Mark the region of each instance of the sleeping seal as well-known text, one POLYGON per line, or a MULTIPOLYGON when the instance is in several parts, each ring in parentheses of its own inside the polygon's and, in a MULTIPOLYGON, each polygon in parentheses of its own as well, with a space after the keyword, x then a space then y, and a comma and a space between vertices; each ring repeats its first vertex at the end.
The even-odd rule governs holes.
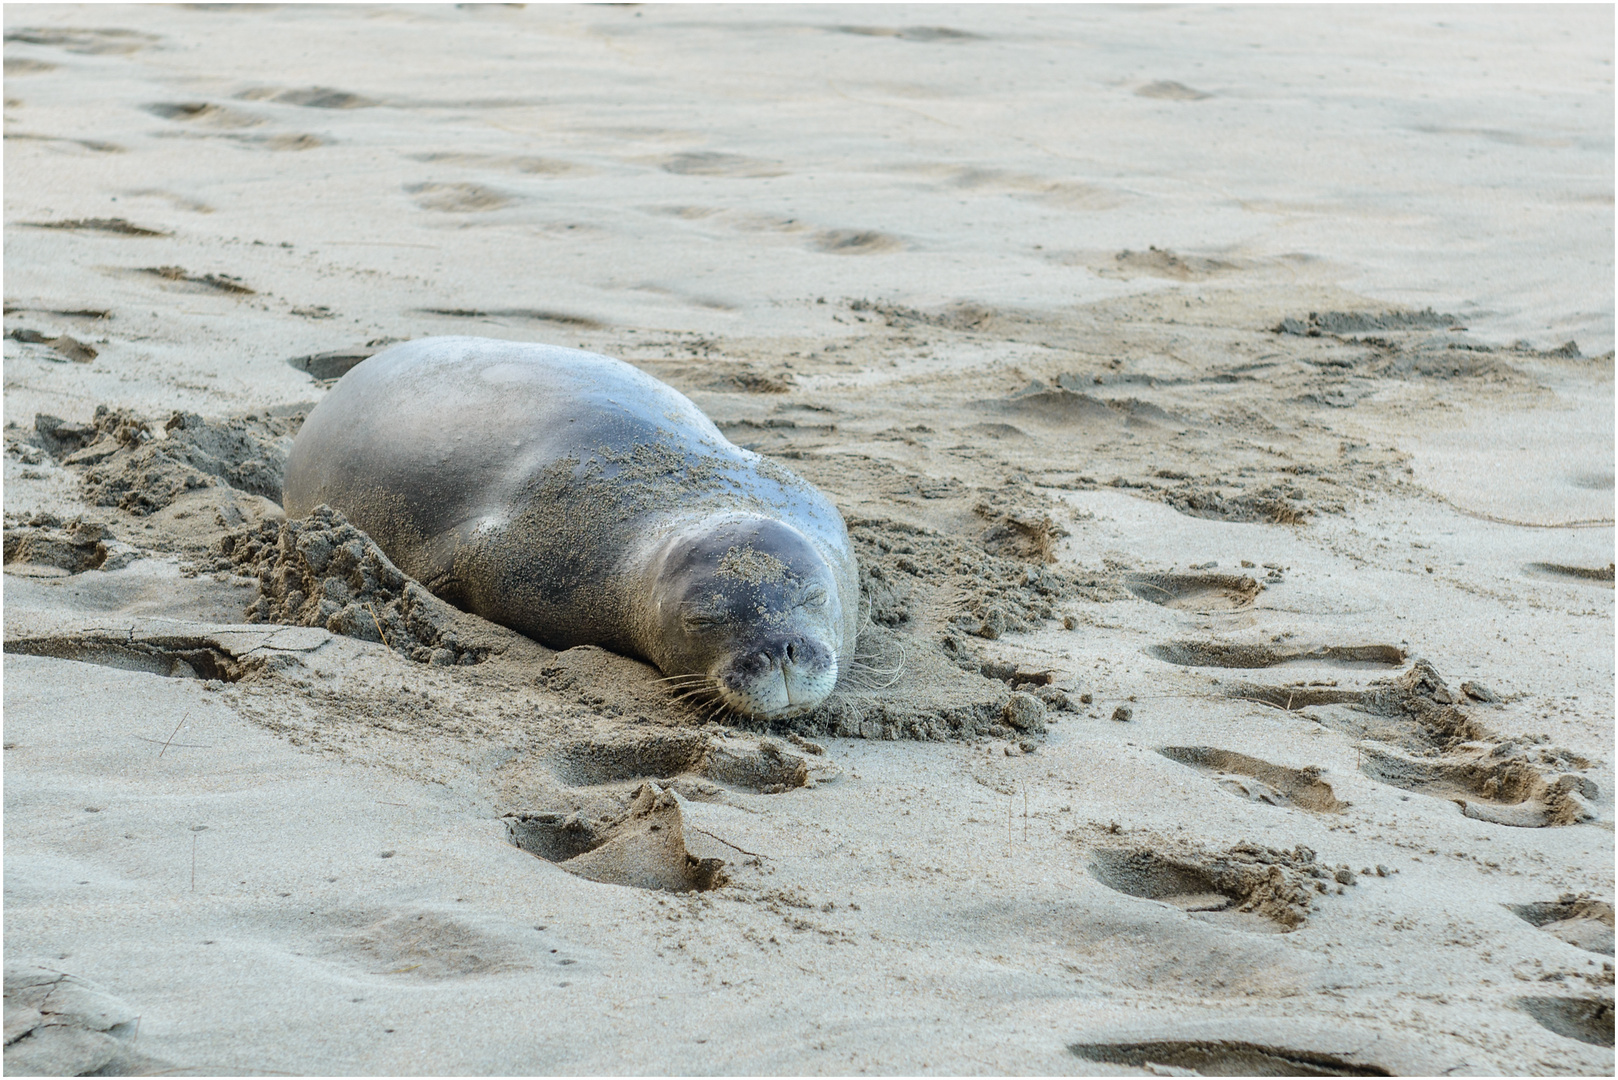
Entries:
POLYGON ((769 718, 797 715, 823 702, 854 651, 858 610, 857 571, 843 519, 823 494, 787 470, 729 442, 687 397, 626 363, 602 355, 552 346, 467 337, 435 337, 390 347, 352 368, 311 412, 292 446, 283 491, 284 509, 295 518, 327 503, 371 536, 399 568, 451 603, 560 649, 590 643, 652 662, 676 685, 745 715, 769 718))

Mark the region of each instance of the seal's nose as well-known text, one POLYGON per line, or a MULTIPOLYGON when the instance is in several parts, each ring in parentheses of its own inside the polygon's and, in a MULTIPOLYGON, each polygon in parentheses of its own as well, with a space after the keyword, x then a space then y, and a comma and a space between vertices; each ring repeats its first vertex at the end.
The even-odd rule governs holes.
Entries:
POLYGON ((752 651, 733 660, 726 681, 736 685, 754 680, 770 669, 791 670, 814 675, 824 670, 832 661, 832 651, 821 642, 804 635, 792 635, 767 640, 752 651))
POLYGON ((813 671, 823 668, 830 659, 830 650, 822 643, 805 635, 793 635, 770 643, 769 650, 772 659, 783 667, 791 667, 813 671))

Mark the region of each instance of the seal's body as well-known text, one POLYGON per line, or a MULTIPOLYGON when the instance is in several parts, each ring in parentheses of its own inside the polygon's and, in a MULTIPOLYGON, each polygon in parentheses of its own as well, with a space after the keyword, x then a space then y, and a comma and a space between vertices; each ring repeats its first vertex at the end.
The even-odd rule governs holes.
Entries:
POLYGON ((297 518, 327 503, 369 534, 400 568, 448 601, 559 649, 590 643, 646 659, 680 684, 709 694, 738 712, 765 717, 799 714, 825 699, 854 649, 857 624, 857 571, 843 520, 829 501, 804 480, 727 440, 687 397, 635 368, 610 357, 558 347, 466 337, 438 337, 392 347, 353 367, 313 410, 294 441, 283 490, 284 509, 297 518))

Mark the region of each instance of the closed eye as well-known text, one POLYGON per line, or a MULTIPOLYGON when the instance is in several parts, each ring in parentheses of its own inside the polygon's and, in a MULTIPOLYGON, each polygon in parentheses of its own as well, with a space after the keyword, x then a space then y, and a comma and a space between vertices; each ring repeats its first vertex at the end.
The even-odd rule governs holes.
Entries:
POLYGON ((801 602, 800 606, 817 607, 822 607, 827 603, 828 597, 827 591, 824 588, 816 587, 809 592, 801 602))

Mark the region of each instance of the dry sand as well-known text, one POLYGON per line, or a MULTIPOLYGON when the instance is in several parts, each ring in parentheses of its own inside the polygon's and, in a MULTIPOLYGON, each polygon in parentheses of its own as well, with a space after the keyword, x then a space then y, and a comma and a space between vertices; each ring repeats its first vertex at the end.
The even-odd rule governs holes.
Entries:
POLYGON ((5 851, 6 1071, 465 1073, 1611 1074, 1613 1060, 1613 29, 1611 8, 8 7, 6 11, 5 851), (727 434, 820 484, 849 519, 866 579, 869 669, 822 712, 775 733, 701 719, 656 692, 650 670, 594 649, 555 653, 413 592, 335 521, 298 526, 305 545, 277 553, 276 469, 300 417, 344 366, 382 340, 463 332, 586 347, 627 359, 689 394, 727 434), (350 601, 332 634, 310 600, 315 588, 350 601), (308 554, 332 538, 356 545, 342 559, 308 554))

